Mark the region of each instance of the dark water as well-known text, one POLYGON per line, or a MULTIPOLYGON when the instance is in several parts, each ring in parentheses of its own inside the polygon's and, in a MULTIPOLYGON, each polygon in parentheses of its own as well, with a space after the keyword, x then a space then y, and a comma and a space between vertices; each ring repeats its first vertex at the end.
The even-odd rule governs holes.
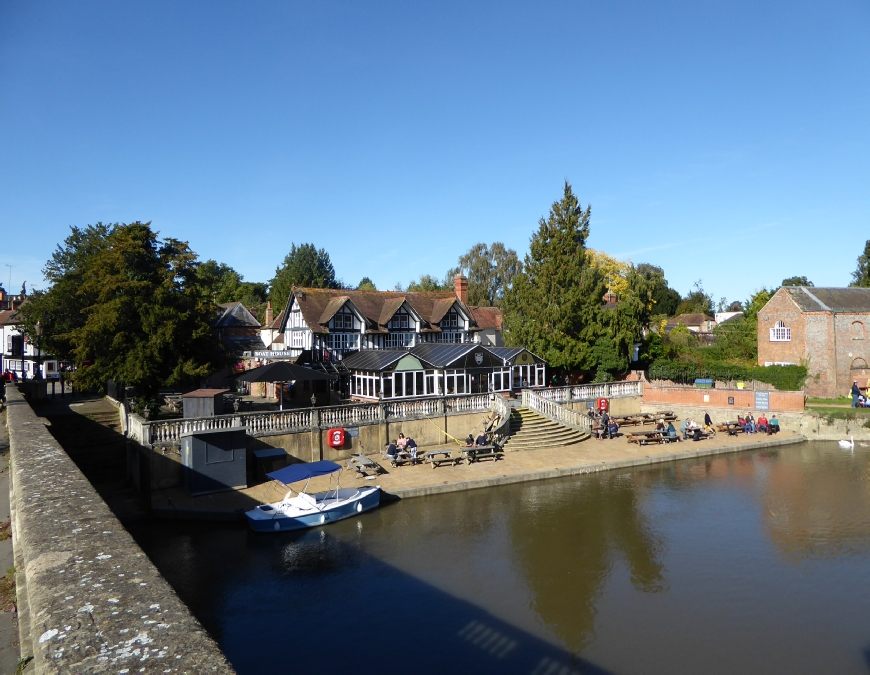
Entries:
POLYGON ((813 443, 760 453, 681 463, 645 470, 622 472, 407 500, 306 534, 255 535, 241 526, 160 523, 134 531, 141 545, 219 643, 239 673, 338 672, 343 669, 377 673, 549 673, 592 672, 647 673, 867 673, 870 668, 870 447, 844 453, 835 443, 813 443))

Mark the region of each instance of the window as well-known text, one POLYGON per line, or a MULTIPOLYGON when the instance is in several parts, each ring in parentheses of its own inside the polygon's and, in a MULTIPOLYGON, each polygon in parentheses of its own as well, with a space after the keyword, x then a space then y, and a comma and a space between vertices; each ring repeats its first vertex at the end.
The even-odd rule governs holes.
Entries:
POLYGON ((325 348, 331 350, 354 350, 359 348, 359 335, 354 333, 349 334, 345 333, 339 333, 337 334, 328 334, 325 338, 325 348))
POLYGON ((348 312, 344 312, 335 314, 331 322, 331 328, 334 330, 353 330, 354 326, 354 318, 352 313, 348 312))
POLYGON ((464 333, 456 331, 446 331, 439 334, 435 334, 435 338, 434 341, 438 343, 454 343, 458 344, 464 342, 464 333))
POLYGON ((864 324, 860 321, 852 322, 850 331, 851 339, 856 340, 863 340, 865 336, 864 328, 864 324))
POLYGON ((452 310, 441 319, 440 325, 442 329, 447 328, 457 328, 459 325, 459 318, 457 312, 452 310))
POLYGON ((398 313, 389 321, 389 329, 394 330, 398 330, 407 329, 411 326, 409 322, 410 318, 408 314, 402 313, 398 313))
POLYGON ((445 395, 462 394, 466 393, 466 378, 464 370, 449 370, 445 372, 445 395))
POLYGON ((397 349, 414 346, 414 333, 394 333, 386 336, 385 345, 385 349, 397 349))
POLYGON ((791 329, 786 327, 783 321, 777 321, 773 328, 770 329, 770 341, 791 341, 791 329))

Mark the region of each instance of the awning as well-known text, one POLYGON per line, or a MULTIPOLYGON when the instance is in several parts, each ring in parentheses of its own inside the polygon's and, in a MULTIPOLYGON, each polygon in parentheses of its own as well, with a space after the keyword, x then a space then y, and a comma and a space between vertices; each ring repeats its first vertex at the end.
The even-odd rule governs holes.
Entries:
POLYGON ((335 472, 341 470, 341 466, 333 462, 324 460, 310 463, 296 463, 267 474, 267 478, 278 481, 286 485, 313 477, 327 475, 335 472))

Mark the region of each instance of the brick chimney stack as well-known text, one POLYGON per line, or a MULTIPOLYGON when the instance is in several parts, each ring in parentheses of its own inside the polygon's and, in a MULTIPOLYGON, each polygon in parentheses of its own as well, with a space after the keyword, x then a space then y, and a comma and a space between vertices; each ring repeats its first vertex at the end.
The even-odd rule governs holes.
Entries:
POLYGON ((454 288, 456 296, 463 304, 467 304, 467 294, 468 280, 463 274, 457 274, 454 278, 454 288))
POLYGON ((269 326, 272 322, 274 317, 273 314, 273 309, 270 301, 267 302, 267 307, 265 311, 265 317, 264 322, 265 326, 269 326))

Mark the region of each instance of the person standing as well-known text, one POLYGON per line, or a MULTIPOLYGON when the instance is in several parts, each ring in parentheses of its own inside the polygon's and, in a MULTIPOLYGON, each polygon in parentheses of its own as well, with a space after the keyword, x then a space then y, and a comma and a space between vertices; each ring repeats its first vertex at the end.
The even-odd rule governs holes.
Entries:
POLYGON ((858 399, 861 394, 860 387, 859 389, 857 381, 854 381, 851 389, 852 403, 852 408, 857 408, 858 399))

